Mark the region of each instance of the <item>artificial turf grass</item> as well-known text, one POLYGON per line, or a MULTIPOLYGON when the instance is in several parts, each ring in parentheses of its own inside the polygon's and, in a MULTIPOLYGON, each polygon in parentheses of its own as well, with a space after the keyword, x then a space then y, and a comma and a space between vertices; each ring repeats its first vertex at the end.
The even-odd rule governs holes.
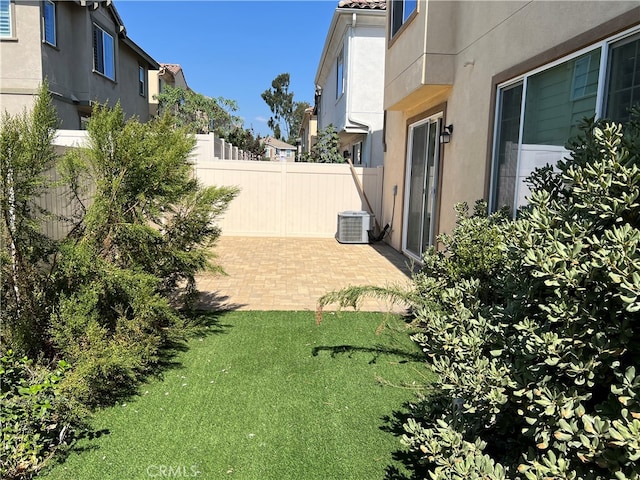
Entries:
POLYGON ((76 480, 174 478, 306 479, 382 479, 390 466, 402 470, 403 466, 393 461, 392 454, 401 448, 397 437, 386 431, 384 418, 416 398, 413 390, 389 386, 407 384, 422 379, 425 369, 418 347, 409 339, 401 318, 384 314, 358 312, 326 313, 321 325, 316 325, 314 312, 230 312, 219 316, 210 329, 217 333, 190 339, 187 350, 175 356, 179 366, 166 370, 162 380, 154 380, 143 386, 139 396, 94 415, 93 428, 102 434, 91 440, 82 440, 64 463, 53 467, 43 478, 76 480), (389 325, 379 333, 379 327, 384 321, 389 325))

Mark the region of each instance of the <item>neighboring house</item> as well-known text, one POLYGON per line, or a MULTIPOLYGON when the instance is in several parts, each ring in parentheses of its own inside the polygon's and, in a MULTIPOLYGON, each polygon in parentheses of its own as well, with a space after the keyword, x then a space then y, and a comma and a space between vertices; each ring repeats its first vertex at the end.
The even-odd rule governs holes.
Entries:
POLYGON ((523 180, 534 167, 555 162, 566 154, 564 146, 582 117, 595 115, 621 121, 628 119, 627 109, 640 101, 640 7, 638 2, 604 1, 580 2, 558 1, 469 1, 394 0, 388 2, 388 13, 384 100, 385 116, 385 158, 383 202, 383 223, 394 219, 389 244, 417 260, 440 232, 450 232, 455 225, 454 204, 465 201, 472 205, 475 200, 485 198, 493 211, 505 205, 513 208, 523 204, 527 193, 523 180), (448 139, 440 137, 451 124, 454 128, 448 139))
POLYGON ((384 54, 385 46, 386 5, 384 1, 370 0, 342 0, 335 10, 324 45, 315 79, 316 85, 316 109, 318 121, 317 128, 320 132, 332 124, 340 136, 340 152, 352 159, 353 163, 371 167, 382 166, 384 157, 382 141, 383 123, 384 54))
POLYGON ((109 1, 38 1, 0 0, 0 108, 14 114, 32 106, 33 98, 42 82, 46 79, 63 129, 81 129, 90 115, 94 102, 115 104, 119 99, 127 116, 136 116, 143 122, 149 119, 149 98, 148 71, 160 69, 159 64, 130 39, 114 5, 109 1))
POLYGON ((189 89, 182 67, 178 64, 173 64, 161 63, 159 70, 149 70, 149 111, 151 116, 158 115, 158 101, 156 97, 158 94, 163 92, 165 85, 175 88, 189 89))
POLYGON ((313 146, 317 140, 317 117, 315 107, 310 107, 305 110, 301 124, 299 133, 300 143, 300 154, 309 154, 313 146))
POLYGON ((294 162, 296 159, 297 147, 272 137, 265 137, 263 141, 265 148, 265 152, 264 157, 272 161, 294 162))

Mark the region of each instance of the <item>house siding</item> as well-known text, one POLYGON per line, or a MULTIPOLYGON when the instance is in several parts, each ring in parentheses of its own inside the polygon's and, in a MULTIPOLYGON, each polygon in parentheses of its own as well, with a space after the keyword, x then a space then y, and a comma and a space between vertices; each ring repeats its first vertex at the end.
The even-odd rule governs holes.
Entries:
POLYGON ((138 80, 140 64, 147 70, 151 65, 127 44, 119 35, 120 28, 110 10, 101 3, 97 9, 81 6, 73 2, 56 2, 57 46, 52 46, 42 42, 41 23, 42 11, 40 2, 15 2, 16 41, 0 41, 0 88, 2 108, 13 115, 32 105, 33 97, 43 80, 47 80, 62 128, 69 129, 81 129, 80 115, 90 115, 92 102, 115 104, 119 99, 127 116, 136 116, 143 122, 149 119, 148 95, 139 95, 138 80), (94 23, 114 37, 115 76, 113 80, 93 71, 93 27, 94 23))
POLYGON ((362 164, 370 166, 381 166, 384 158, 382 144, 384 72, 385 26, 386 22, 384 10, 375 10, 338 8, 334 14, 316 76, 316 84, 323 88, 318 110, 318 130, 324 130, 330 125, 334 126, 340 137, 340 151, 351 153, 355 145, 362 143, 361 156, 362 164), (338 57, 343 52, 342 68, 344 81, 344 93, 338 93, 338 57))
POLYGON ((383 211, 387 222, 393 214, 395 223, 389 243, 400 251, 402 247, 402 226, 403 206, 407 135, 410 119, 445 102, 444 124, 455 124, 451 143, 441 147, 441 186, 438 194, 439 208, 436 232, 450 232, 455 225, 454 204, 465 201, 472 205, 477 199, 486 198, 493 136, 496 78, 508 79, 504 72, 514 76, 541 65, 584 47, 618 31, 624 22, 627 26, 640 24, 640 13, 637 2, 601 1, 589 3, 589 8, 584 8, 584 2, 551 2, 535 0, 531 2, 466 1, 462 2, 419 1, 417 16, 388 45, 386 59, 385 104, 387 111, 385 170, 385 191, 383 195, 383 211), (607 29, 597 29, 614 18, 625 18, 607 29), (399 187, 395 213, 392 208, 395 201, 391 192, 393 184, 399 187))
POLYGON ((0 102, 2 109, 11 114, 16 114, 21 112, 25 106, 31 105, 33 94, 37 91, 42 79, 42 73, 40 19, 40 4, 36 1, 17 2, 13 6, 13 23, 15 27, 12 39, 0 39, 0 65, 1 69, 0 88, 0 102))

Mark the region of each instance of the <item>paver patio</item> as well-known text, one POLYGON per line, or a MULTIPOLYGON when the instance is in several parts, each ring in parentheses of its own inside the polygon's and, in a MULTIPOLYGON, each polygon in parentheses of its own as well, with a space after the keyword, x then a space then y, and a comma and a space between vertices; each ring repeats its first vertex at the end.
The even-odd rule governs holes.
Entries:
MULTIPOLYGON (((379 286, 408 285, 410 280, 409 260, 384 243, 372 245, 358 244, 341 244, 334 239, 320 238, 278 238, 222 236, 214 248, 218 261, 229 276, 202 274, 197 279, 197 286, 202 293, 200 307, 208 309, 272 310, 315 310, 318 298, 327 292, 355 285, 374 285, 379 286)), ((393 305, 383 300, 366 299, 359 309, 370 311, 404 311, 406 306, 393 305)), ((338 305, 330 305, 324 310, 336 310, 338 305)))

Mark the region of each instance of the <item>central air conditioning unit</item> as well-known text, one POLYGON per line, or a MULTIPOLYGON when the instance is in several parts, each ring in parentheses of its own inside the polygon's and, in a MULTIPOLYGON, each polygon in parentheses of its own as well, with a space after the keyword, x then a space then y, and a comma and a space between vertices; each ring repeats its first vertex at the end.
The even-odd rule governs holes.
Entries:
POLYGON ((374 216, 365 211, 347 211, 338 213, 336 238, 339 243, 369 243, 369 235, 368 231, 372 229, 373 217, 374 216))

